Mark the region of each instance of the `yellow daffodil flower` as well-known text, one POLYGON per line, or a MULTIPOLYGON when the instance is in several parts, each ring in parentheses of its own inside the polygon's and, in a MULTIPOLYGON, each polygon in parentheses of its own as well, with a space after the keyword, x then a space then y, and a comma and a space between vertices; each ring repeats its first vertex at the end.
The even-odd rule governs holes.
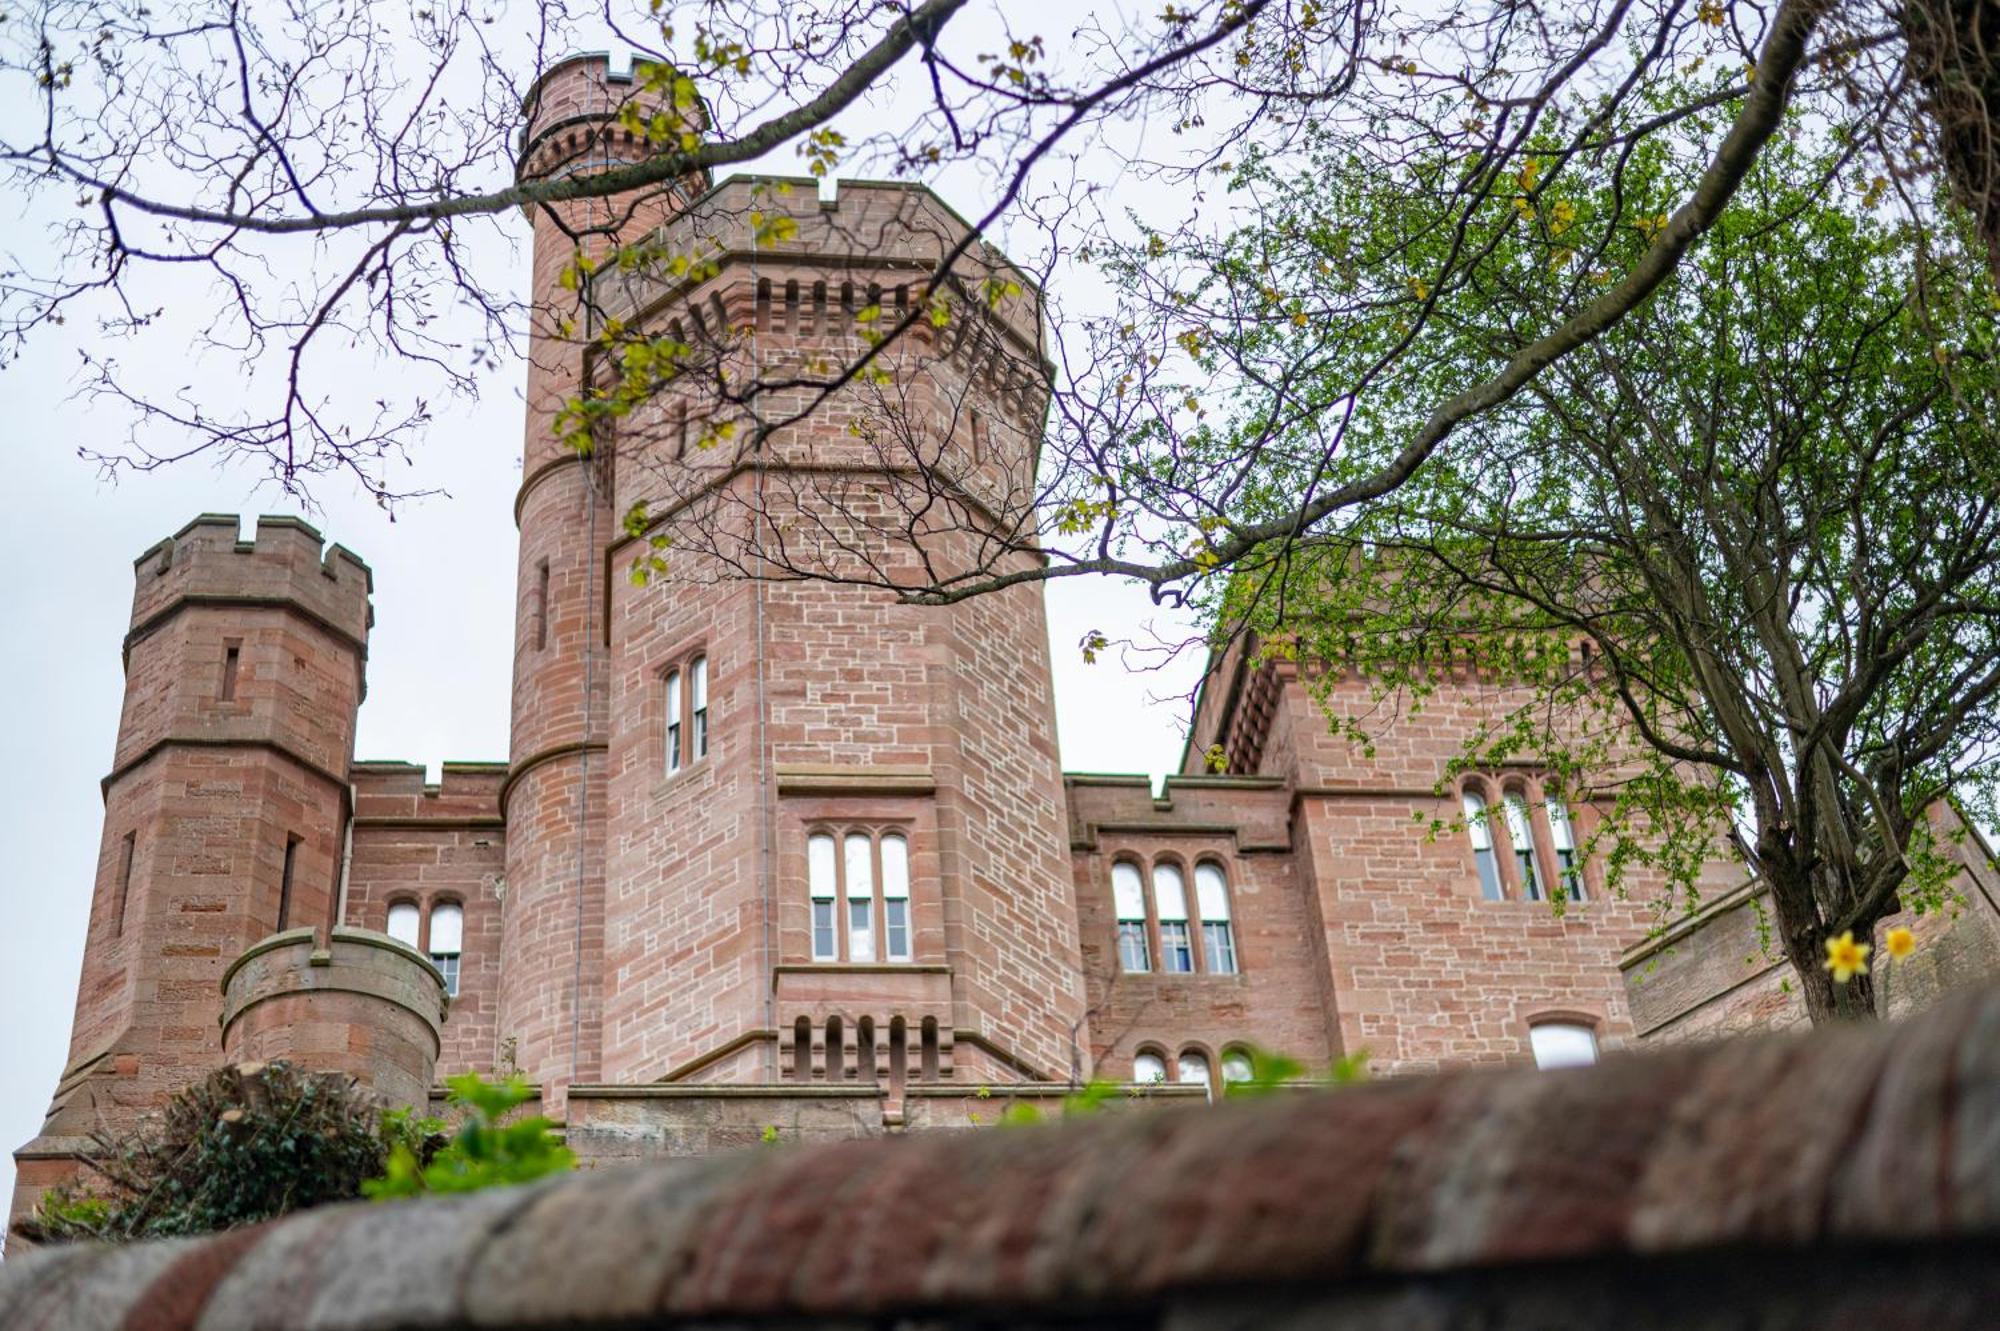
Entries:
POLYGON ((1912 930, 1906 927, 1899 926, 1889 929, 1884 938, 1884 948, 1892 959, 1902 959, 1913 953, 1917 945, 1917 940, 1912 930))
POLYGON ((1845 984, 1858 974, 1868 974, 1867 956, 1873 950, 1870 944, 1856 942, 1850 929, 1838 937, 1825 940, 1827 955, 1824 967, 1831 972, 1836 983, 1845 984))

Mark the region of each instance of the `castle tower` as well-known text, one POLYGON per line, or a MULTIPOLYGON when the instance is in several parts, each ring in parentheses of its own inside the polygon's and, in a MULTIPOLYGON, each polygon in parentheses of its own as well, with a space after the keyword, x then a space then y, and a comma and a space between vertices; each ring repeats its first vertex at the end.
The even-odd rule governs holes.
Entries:
POLYGON ((126 685, 114 759, 103 785, 105 818, 68 1063, 41 1135, 18 1153, 17 1202, 70 1172, 75 1152, 96 1127, 119 1130, 221 1061, 222 977, 239 953, 271 933, 294 928, 330 929, 336 918, 356 713, 363 693, 371 582, 368 566, 297 518, 259 518, 254 541, 241 541, 233 515, 203 515, 138 558, 131 627, 124 644, 126 685))
POLYGON ((644 505, 655 525, 612 546, 600 590, 609 612, 608 793, 603 1081, 795 1084, 886 1087, 883 1118, 898 1122, 904 1089, 1067 1078, 1090 1067, 1042 595, 1031 585, 944 608, 903 605, 889 592, 794 578, 760 558, 776 544, 821 572, 918 577, 919 546, 935 567, 966 567, 1031 494, 1044 404, 1039 297, 1003 256, 974 240, 934 299, 923 282, 946 253, 969 241, 967 225, 925 189, 849 182, 825 200, 812 182, 737 178, 717 187, 666 225, 659 270, 600 275, 593 292, 607 316, 688 351, 691 368, 615 426, 615 512, 644 505), (914 309, 923 315, 867 375, 797 419, 814 394, 805 386, 731 401, 732 388, 819 376, 863 352, 870 334, 914 309), (907 472, 913 457, 933 458, 950 494, 925 495, 907 472), (666 575, 635 586, 629 567, 664 548, 666 575), (943 521, 918 532, 909 520, 928 500, 943 521))
MULTIPOLYGON (((562 1086, 598 1076, 602 947, 607 669, 603 653, 602 560, 617 527, 607 458, 577 452, 557 438, 557 416, 578 388, 583 351, 596 325, 593 313, 564 284, 564 274, 579 252, 593 258, 656 227, 706 181, 674 181, 612 200, 581 200, 530 210, 533 236, 531 329, 523 476, 515 507, 519 547, 509 776, 499 796, 508 828, 495 1057, 544 1085, 551 1109, 560 1108, 562 1086)), ((612 71, 604 55, 574 57, 549 69, 529 96, 518 169, 521 179, 549 179, 644 159, 652 152, 617 120, 628 101, 649 102, 642 79, 612 71)))

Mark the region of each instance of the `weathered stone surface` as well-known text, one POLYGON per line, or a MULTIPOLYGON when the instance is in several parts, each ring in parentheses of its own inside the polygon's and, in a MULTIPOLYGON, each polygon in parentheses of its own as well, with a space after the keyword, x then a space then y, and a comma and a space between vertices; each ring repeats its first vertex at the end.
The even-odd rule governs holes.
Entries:
POLYGON ((31 1331, 92 1327, 420 1328, 578 1326, 1050 1326, 1075 1323, 1180 1328, 1915 1327, 1930 1331, 1985 1326, 1999 1286, 2000 990, 1955 998, 1910 1023, 1681 1049, 1564 1073, 1475 1073, 1236 1102, 1211 1111, 1113 1114, 1065 1125, 824 1144, 587 1172, 524 1188, 388 1206, 341 1205, 207 1241, 39 1251, 0 1267, 0 1325, 31 1331))

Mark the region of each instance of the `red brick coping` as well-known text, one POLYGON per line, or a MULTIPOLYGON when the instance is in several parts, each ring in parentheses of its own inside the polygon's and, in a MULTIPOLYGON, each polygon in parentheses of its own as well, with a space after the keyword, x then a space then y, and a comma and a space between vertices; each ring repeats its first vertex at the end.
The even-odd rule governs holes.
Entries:
POLYGON ((1903 1025, 1736 1042, 1612 1060, 1592 1071, 1451 1075, 1199 1108, 1108 1114, 1085 1121, 774 1149, 578 1174, 527 1187, 431 1202, 331 1207, 214 1239, 35 1251, 0 1267, 0 1325, 8 1328, 706 1326, 1350 1326, 1752 1325, 1981 1326, 2000 1281, 2000 989, 1965 995, 1903 1025))

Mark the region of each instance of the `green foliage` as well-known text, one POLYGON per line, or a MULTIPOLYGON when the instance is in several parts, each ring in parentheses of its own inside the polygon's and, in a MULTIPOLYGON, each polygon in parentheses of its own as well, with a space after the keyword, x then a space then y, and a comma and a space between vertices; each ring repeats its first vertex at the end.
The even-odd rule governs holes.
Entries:
POLYGON ((322 1203, 355 1198, 397 1149, 421 1158, 427 1147, 422 1125, 381 1112, 378 1102, 343 1075, 314 1073, 285 1062, 237 1064, 219 1069, 173 1098, 157 1121, 124 1139, 100 1139, 89 1165, 94 1178, 85 1186, 52 1189, 20 1231, 34 1242, 86 1238, 116 1241, 204 1233, 251 1224, 322 1203))
MULTIPOLYGON (((1399 489, 1339 515, 1210 585, 1204 609, 1218 633, 1247 624, 1271 654, 1304 659, 1335 731, 1369 754, 1382 728, 1473 680, 1500 709, 1465 744, 1438 787, 1443 796, 1463 773, 1534 767, 1548 795, 1593 812, 1577 829, 1615 895, 1637 880, 1656 883, 1659 928, 1702 906, 1707 867, 1736 849, 1773 888, 1775 943, 1802 969, 1810 1006, 1822 1013, 1821 941, 1901 908, 1948 908, 1954 868, 1928 818, 1945 798, 1991 819, 2000 787, 2000 440, 2000 296, 1964 218, 1943 211, 1924 226, 1879 215, 1884 193, 1837 135, 1774 140, 1713 229, 1639 308, 1459 431, 1399 489), (1373 694, 1360 706, 1347 682, 1359 676, 1373 694)), ((1436 402, 1499 371, 1525 344, 1578 317, 1642 262, 1733 109, 1721 102, 1607 162, 1541 143, 1509 174, 1441 157, 1416 168, 1427 189, 1330 150, 1307 172, 1284 175, 1252 156, 1233 184, 1277 203, 1215 254, 1185 255, 1192 307, 1297 302, 1340 318, 1269 319, 1185 346, 1195 358, 1292 375, 1302 398, 1340 406, 1339 455, 1327 462, 1322 411, 1277 424, 1253 395, 1225 404, 1193 442, 1220 460, 1263 449, 1238 521, 1282 517, 1306 487, 1334 488, 1390 466, 1436 402)), ((1683 105, 1712 89, 1670 86, 1656 95, 1683 105)), ((1121 260, 1132 275, 1161 265, 1136 249, 1121 260)), ((1464 823, 1443 816, 1428 831, 1457 834, 1464 823)))
POLYGON ((537 1115, 505 1120, 536 1094, 532 1085, 519 1074, 502 1082, 490 1082, 474 1073, 448 1079, 449 1105, 463 1113, 462 1121, 447 1143, 427 1160, 402 1144, 390 1151, 385 1176, 363 1184, 364 1195, 379 1200, 416 1196, 425 1193, 461 1193, 525 1182, 575 1167, 575 1157, 555 1134, 553 1121, 537 1115))
POLYGON ((1309 1087, 1347 1085, 1367 1080, 1370 1054, 1364 1049, 1336 1058, 1323 1075, 1313 1075, 1303 1063, 1284 1055, 1252 1046, 1245 1052, 1251 1063, 1250 1077, 1224 1083, 1224 1095, 1230 1098, 1258 1098, 1278 1092, 1309 1087))

